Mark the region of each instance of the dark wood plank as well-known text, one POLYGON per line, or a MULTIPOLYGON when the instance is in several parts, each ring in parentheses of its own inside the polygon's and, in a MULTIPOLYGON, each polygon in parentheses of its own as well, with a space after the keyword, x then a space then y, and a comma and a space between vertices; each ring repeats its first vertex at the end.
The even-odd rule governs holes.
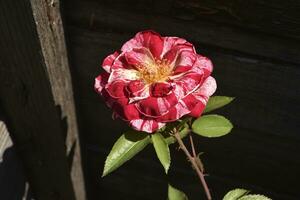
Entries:
POLYGON ((79 136, 76 117, 73 94, 72 82, 69 68, 68 57, 66 49, 63 26, 60 11, 60 0, 52 1, 47 1, 31 0, 31 4, 39 38, 46 67, 51 85, 52 92, 54 97, 55 104, 61 108, 61 117, 66 123, 67 128, 66 137, 66 142, 67 154, 72 162, 70 163, 71 169, 71 176, 75 193, 76 199, 85 200, 85 189, 83 177, 79 136))
MULTIPOLYGON (((208 47, 197 45, 197 49, 201 49, 204 54, 211 57, 215 65, 214 75, 217 79, 221 94, 236 96, 235 102, 219 112, 229 117, 237 125, 231 136, 214 140, 208 140, 200 139, 199 149, 205 152, 205 160, 211 178, 208 178, 218 199, 228 190, 235 187, 244 187, 267 194, 275 199, 296 200, 299 195, 297 180, 300 163, 296 158, 299 139, 299 106, 295 103, 300 100, 300 91, 295 87, 292 91, 293 86, 298 84, 299 70, 296 66, 285 63, 278 64, 241 55, 232 55, 228 52, 208 47), (288 170, 292 173, 284 173, 288 170), (282 184, 286 182, 291 184, 282 184)), ((74 75, 77 83, 75 93, 77 97, 82 129, 86 133, 84 138, 89 147, 88 162, 88 179, 97 195, 109 195, 113 199, 118 199, 118 194, 131 197, 133 199, 159 199, 166 194, 166 185, 168 181, 164 176, 159 162, 155 162, 155 157, 153 151, 150 147, 133 161, 127 164, 112 175, 100 180, 98 176, 104 163, 105 157, 108 153, 112 145, 122 132, 129 128, 123 123, 114 121, 110 118, 111 112, 93 90, 93 79, 101 70, 100 64, 104 57, 120 47, 122 43, 132 36, 132 31, 128 30, 119 32, 114 29, 109 29, 99 32, 70 26, 67 27, 74 75)), ((200 186, 186 162, 183 155, 174 154, 173 163, 180 163, 174 165, 174 174, 169 178, 184 189, 196 200, 200 186), (178 183, 175 179, 183 181, 178 183)))
MULTIPOLYGON (((218 81, 218 89, 217 93, 237 97, 234 105, 229 105, 234 117, 232 120, 241 127, 267 133, 286 136, 294 136, 299 137, 299 114, 295 111, 300 109, 296 102, 300 101, 300 89, 294 86, 299 83, 300 70, 295 66, 287 64, 273 64, 268 62, 245 57, 235 56, 213 49, 197 46, 205 55, 210 57, 215 65, 214 74, 218 81)), ((99 111, 91 110, 101 102, 93 91, 93 80, 96 75, 101 72, 100 62, 107 55, 120 47, 122 43, 132 36, 130 33, 101 33, 75 28, 68 28, 71 34, 71 50, 74 56, 73 58, 75 75, 78 84, 77 90, 85 94, 80 97, 80 103, 88 107, 86 113, 96 113, 99 111)), ((91 124, 95 123, 92 119, 88 119, 91 124)), ((88 118, 87 115, 82 118, 88 118)), ((107 111, 107 114, 111 111, 107 111)))
MULTIPOLYGON (((274 145, 273 141, 271 145, 267 145, 262 141, 257 143, 258 148, 251 146, 247 146, 241 149, 240 146, 249 144, 245 136, 245 132, 235 131, 233 136, 212 141, 204 140, 200 138, 194 138, 201 141, 197 144, 197 148, 205 152, 204 159, 205 166, 209 175, 206 178, 213 193, 215 199, 220 199, 229 190, 233 188, 241 187, 250 189, 255 192, 267 195, 273 199, 284 200, 297 200, 299 195, 297 181, 299 174, 296 170, 300 162, 287 158, 280 158, 281 168, 276 162, 274 157, 283 155, 282 153, 275 155, 271 151, 267 152, 264 149, 274 145), (295 173, 285 173, 285 169, 284 161, 294 166, 291 169, 295 170, 295 173), (237 134, 244 134, 243 139, 236 137, 237 134), (270 160, 263 157, 271 155, 270 160), (262 150, 261 154, 257 154, 257 150, 262 150), (285 187, 284 183, 291 183, 285 187), (274 172, 280 170, 275 174, 274 172), (236 144, 239 144, 237 148, 236 144)), ((201 186, 193 171, 192 171, 183 154, 172 147, 172 165, 168 178, 164 175, 163 170, 155 155, 153 147, 149 146, 133 159, 113 173, 101 180, 94 175, 99 171, 99 166, 102 166, 109 149, 102 149, 101 144, 97 144, 95 148, 89 152, 89 159, 90 181, 94 183, 95 193, 99 196, 108 196, 112 199, 118 199, 123 195, 132 199, 162 199, 166 198, 167 184, 169 182, 177 186, 186 192, 192 200, 201 198, 202 192, 201 186)), ((285 150, 295 151, 297 144, 296 142, 291 144, 289 140, 288 142, 294 147, 290 148, 286 144, 284 149, 276 151, 276 153, 285 150)), ((279 141, 275 142, 277 147, 282 147, 278 137, 279 141)), ((251 138, 252 133, 248 132, 247 135, 251 138)))
POLYGON ((188 14, 188 20, 205 20, 218 22, 218 23, 236 26, 250 31, 254 31, 264 33, 270 35, 276 35, 280 37, 289 37, 299 41, 300 37, 300 12, 299 14, 300 5, 300 1, 290 0, 283 1, 277 0, 266 0, 262 1, 258 0, 250 1, 241 1, 231 0, 227 1, 217 0, 202 0, 204 1, 191 0, 185 1, 175 0, 173 6, 170 11, 174 11, 173 15, 182 18, 182 17, 186 19, 188 14))
MULTIPOLYGON (((223 138, 212 140, 199 139, 197 146, 200 150, 205 152, 204 160, 209 174, 208 180, 215 195, 215 199, 219 199, 229 190, 236 187, 244 187, 280 200, 296 200, 300 195, 298 189, 299 185, 297 179, 300 175, 297 169, 300 167, 297 152, 300 137, 298 132, 300 123, 299 112, 300 90, 294 86, 299 85, 299 42, 289 38, 295 38, 294 34, 297 29, 292 30, 285 35, 280 33, 275 27, 271 28, 267 22, 272 14, 272 6, 276 6, 277 1, 269 6, 270 10, 261 24, 255 27, 256 20, 251 18, 252 13, 246 13, 244 20, 253 21, 245 25, 236 18, 234 22, 229 21, 228 13, 222 9, 212 16, 206 16, 178 6, 187 6, 191 1, 181 1, 183 5, 178 5, 178 1, 113 1, 67 2, 66 7, 69 41, 75 79, 77 84, 75 92, 78 103, 82 129, 87 133, 84 137, 88 147, 88 180, 92 186, 95 197, 108 196, 112 199, 118 199, 122 196, 132 199, 165 199, 167 181, 173 182, 189 194, 192 199, 199 199, 201 188, 193 173, 182 154, 174 152, 171 174, 167 179, 164 175, 160 165, 156 160, 153 150, 150 146, 143 152, 113 174, 100 180, 97 176, 112 145, 122 132, 129 128, 123 123, 113 121, 110 117, 111 111, 105 107, 102 100, 93 91, 93 79, 101 70, 100 64, 103 58, 117 49, 137 32, 144 29, 153 29, 165 35, 174 35, 184 37, 196 44, 198 52, 210 57, 215 65, 214 75, 218 82, 218 94, 238 97, 233 104, 217 112, 229 117, 236 126, 232 134, 223 138)), ((257 9, 254 1, 251 9, 257 9)), ((246 5, 241 0, 238 5, 246 5)), ((241 12, 245 13, 246 6, 241 12)), ((287 27, 294 27, 291 23, 287 27)))
POLYGON ((198 43, 202 46, 209 46, 218 49, 230 50, 234 54, 241 53, 249 55, 256 58, 269 60, 273 62, 280 61, 298 64, 300 63, 300 43, 294 40, 283 38, 279 38, 275 36, 261 34, 224 25, 211 23, 206 20, 187 21, 173 18, 163 15, 157 15, 147 12, 136 11, 124 8, 117 9, 113 6, 104 6, 99 3, 80 1, 72 1, 72 3, 66 5, 66 12, 68 19, 68 24, 94 29, 100 31, 106 31, 113 30, 120 33, 132 32, 132 34, 141 30, 152 29, 157 31, 164 35, 174 35, 186 38, 194 43, 198 43))
POLYGON ((46 71, 46 66, 42 51, 36 30, 36 25, 34 20, 30 1, 24 1, 12 0, 10 1, 0 1, 0 49, 1 53, 0 64, 0 105, 4 113, 5 120, 18 154, 21 159, 32 190, 36 199, 54 200, 63 199, 75 199, 66 152, 64 141, 64 132, 58 110, 55 106, 48 77, 46 71))
POLYGON ((250 1, 236 0, 229 0, 225 1, 221 0, 187 0, 183 1, 179 0, 169 0, 165 1, 153 0, 143 0, 145 1, 131 0, 126 1, 118 0, 109 0, 101 1, 93 0, 93 1, 118 10, 126 10, 135 13, 145 13, 155 15, 162 15, 187 21, 191 21, 197 23, 197 21, 206 21, 215 22, 222 26, 224 24, 237 27, 252 32, 259 32, 271 35, 276 35, 280 37, 288 37, 299 40, 300 38, 300 15, 299 11, 300 7, 300 2, 296 0, 287 0, 283 1, 279 0, 254 0, 250 1))

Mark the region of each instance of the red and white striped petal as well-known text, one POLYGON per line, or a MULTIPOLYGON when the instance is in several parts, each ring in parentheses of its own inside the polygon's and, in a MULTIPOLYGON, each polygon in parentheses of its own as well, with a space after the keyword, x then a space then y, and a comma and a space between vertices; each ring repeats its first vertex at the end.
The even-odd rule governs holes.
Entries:
POLYGON ((157 33, 153 31, 144 31, 136 34, 135 37, 127 42, 122 46, 121 51, 126 52, 132 51, 132 49, 137 48, 144 47, 150 50, 150 51, 155 58, 160 58, 163 48, 163 40, 161 36, 157 33))
POLYGON ((182 88, 181 89, 184 94, 183 96, 185 96, 193 92, 198 89, 202 82, 203 76, 203 74, 195 73, 191 72, 183 75, 175 80, 174 79, 174 83, 178 86, 178 89, 182 88))
POLYGON ((107 106, 111 108, 113 103, 113 100, 105 89, 104 89, 107 83, 107 82, 109 75, 109 74, 105 72, 101 74, 97 77, 96 76, 94 87, 97 93, 98 93, 103 97, 105 101, 107 106))
POLYGON ((119 54, 117 51, 115 52, 114 53, 110 55, 105 58, 102 64, 103 69, 107 72, 109 73, 111 72, 111 68, 114 62, 119 55, 119 54))
POLYGON ((117 80, 119 81, 115 81, 106 85, 105 88, 109 95, 114 98, 122 98, 126 97, 126 87, 127 83, 122 80, 117 80))
POLYGON ((108 83, 112 83, 112 82, 121 80, 124 81, 130 81, 139 79, 138 72, 137 70, 133 69, 124 69, 118 68, 120 69, 113 69, 110 74, 108 81, 108 83))
POLYGON ((199 55, 197 55, 197 60, 195 62, 191 71, 193 71, 197 73, 201 73, 201 71, 204 75, 204 77, 208 77, 211 73, 213 69, 213 65, 210 59, 206 57, 199 55))
POLYGON ((205 104, 201 101, 199 101, 198 104, 196 104, 189 114, 189 116, 196 117, 197 119, 200 115, 201 116, 202 113, 205 108, 206 104, 205 104))
POLYGON ((140 80, 135 80, 130 82, 129 82, 126 88, 127 94, 128 92, 129 99, 129 103, 133 103, 133 102, 147 98, 150 96, 149 85, 145 85, 144 81, 140 80))
POLYGON ((149 87, 148 85, 144 87, 143 90, 142 90, 135 94, 136 96, 133 97, 129 97, 129 103, 134 103, 141 100, 148 98, 150 95, 149 87))
POLYGON ((173 92, 175 95, 177 99, 181 99, 185 97, 183 96, 186 96, 187 92, 188 92, 184 86, 185 85, 181 82, 175 82, 177 83, 172 83, 172 84, 174 88, 173 92))
POLYGON ((185 51, 193 53, 196 53, 194 48, 192 44, 183 39, 175 37, 164 37, 164 46, 161 57, 162 59, 166 59, 169 60, 170 63, 174 64, 176 60, 176 58, 181 52, 185 51))
POLYGON ((147 49, 143 47, 141 48, 135 48, 128 52, 124 52, 125 58, 128 64, 135 66, 139 66, 141 67, 154 62, 154 58, 152 56, 151 52, 147 49))
POLYGON ((130 104, 124 105, 117 103, 115 103, 112 108, 115 112, 115 115, 119 117, 123 120, 128 121, 136 119, 140 119, 141 117, 140 113, 139 112, 136 108, 134 104, 130 104))
POLYGON ((180 77, 180 82, 184 83, 185 87, 189 93, 190 92, 191 92, 198 88, 198 87, 200 84, 202 80, 202 74, 196 73, 187 73, 189 74, 185 74, 181 79, 180 77))
POLYGON ((212 96, 216 89, 216 82, 214 78, 210 76, 211 77, 206 78, 206 79, 203 83, 200 88, 195 91, 194 93, 189 95, 189 96, 190 97, 185 100, 190 103, 186 103, 188 104, 191 111, 192 112, 188 114, 193 117, 199 117, 202 113, 207 103, 210 96, 212 96), (197 104, 193 103, 195 102, 199 102, 197 104))
POLYGON ((190 51, 181 51, 177 58, 176 59, 176 67, 181 66, 193 66, 194 62, 195 62, 197 57, 195 53, 190 51))
POLYGON ((189 72, 187 71, 191 70, 196 60, 196 56, 195 54, 188 51, 183 51, 177 56, 174 68, 173 75, 183 74, 189 72))
POLYGON ((109 76, 109 74, 105 72, 103 73, 102 73, 97 77, 95 79, 94 88, 97 92, 97 93, 101 94, 101 93, 103 89, 107 83, 109 76))
POLYGON ((157 82, 159 83, 155 83, 151 85, 151 96, 154 97, 163 97, 168 95, 172 92, 173 88, 172 84, 167 82, 157 82))
POLYGON ((132 126, 135 130, 142 131, 150 133, 152 133, 161 128, 166 125, 165 124, 165 123, 158 122, 154 120, 150 119, 135 119, 133 120, 130 121, 131 128, 132 126))
POLYGON ((111 68, 111 72, 112 70, 123 69, 132 69, 132 66, 128 64, 124 53, 121 53, 115 60, 112 65, 111 68))
POLYGON ((137 130, 152 133, 163 126, 168 122, 175 121, 185 115, 196 117, 201 115, 209 98, 216 91, 216 83, 214 78, 210 76, 213 69, 213 65, 209 59, 196 53, 193 45, 183 39, 175 37, 162 37, 158 34, 152 31, 145 31, 139 33, 132 39, 124 44, 121 53, 116 52, 110 55, 104 60, 102 65, 106 72, 102 74, 95 79, 95 90, 103 96, 107 105, 113 109, 114 115, 130 123, 133 128, 137 130), (157 77, 148 77, 148 73, 156 73, 157 77), (167 67, 167 71, 157 67, 167 67), (170 74, 168 70, 173 70, 170 74))
POLYGON ((149 49, 153 56, 158 59, 160 56, 162 52, 163 48, 163 40, 161 36, 157 33, 152 31, 144 31, 146 32, 142 32, 143 38, 143 46, 149 49))
POLYGON ((143 47, 143 44, 142 39, 143 41, 141 34, 141 32, 138 33, 131 39, 124 44, 123 45, 121 48, 121 51, 124 52, 129 52, 134 48, 139 48, 143 47))
POLYGON ((207 98, 213 95, 217 88, 217 85, 215 80, 212 76, 208 76, 210 77, 206 78, 200 88, 194 92, 195 97, 196 96, 200 96, 207 97, 207 98))
POLYGON ((179 119, 183 116, 189 113, 190 113, 190 111, 186 106, 184 103, 184 102, 181 101, 173 107, 169 109, 169 111, 165 114, 155 119, 159 122, 170 122, 175 121, 179 119))
POLYGON ((173 92, 171 94, 165 97, 159 97, 157 98, 149 96, 151 97, 144 99, 136 103, 137 108, 140 112, 142 114, 145 116, 149 117, 153 117, 153 118, 161 116, 165 114, 169 111, 169 109, 176 105, 178 102, 178 100, 173 92))
POLYGON ((164 47, 163 46, 162 56, 163 56, 169 51, 173 48, 177 46, 183 45, 185 45, 180 47, 185 47, 184 51, 185 50, 191 51, 195 53, 197 53, 196 52, 192 44, 188 42, 184 39, 176 37, 163 37, 163 41, 164 47))
POLYGON ((199 102, 199 100, 192 94, 190 94, 188 95, 180 101, 183 102, 187 109, 191 111, 199 102))
POLYGON ((189 46, 189 44, 179 44, 181 45, 177 45, 163 55, 163 59, 164 59, 168 60, 171 66, 174 67, 175 67, 177 59, 178 56, 183 52, 188 52, 193 53, 192 50, 192 46, 189 46))
POLYGON ((145 85, 144 81, 140 80, 132 80, 134 81, 130 81, 127 85, 126 90, 128 94, 128 96, 136 96, 138 92, 139 93, 142 89, 143 90, 146 85, 145 85))

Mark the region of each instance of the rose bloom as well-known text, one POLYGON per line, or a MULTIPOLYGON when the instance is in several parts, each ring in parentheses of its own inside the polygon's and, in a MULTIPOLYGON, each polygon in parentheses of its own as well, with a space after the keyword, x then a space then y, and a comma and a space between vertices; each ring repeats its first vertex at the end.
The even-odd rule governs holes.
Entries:
POLYGON ((184 39, 176 37, 163 37, 157 33, 152 31, 144 31, 138 33, 123 45, 120 52, 115 52, 104 59, 102 66, 105 71, 98 76, 95 80, 95 88, 97 92, 103 96, 106 103, 113 111, 113 116, 120 118, 128 122, 130 126, 137 130, 152 133, 164 126, 168 122, 175 121, 186 115, 194 117, 199 117, 203 111, 209 98, 216 91, 216 83, 214 78, 210 76, 213 68, 211 61, 207 58, 201 55, 197 54, 193 45, 184 39))

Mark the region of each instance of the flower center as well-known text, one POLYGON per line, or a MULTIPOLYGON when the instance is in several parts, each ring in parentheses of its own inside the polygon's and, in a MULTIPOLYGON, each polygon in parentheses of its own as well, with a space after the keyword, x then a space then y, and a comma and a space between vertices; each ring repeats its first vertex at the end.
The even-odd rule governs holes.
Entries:
POLYGON ((139 70, 138 76, 142 79, 148 84, 154 83, 157 82, 162 82, 167 80, 172 71, 172 69, 170 65, 170 62, 166 59, 162 59, 164 60, 157 60, 153 61, 153 60, 143 63, 143 65, 139 65, 137 66, 138 72, 139 70))

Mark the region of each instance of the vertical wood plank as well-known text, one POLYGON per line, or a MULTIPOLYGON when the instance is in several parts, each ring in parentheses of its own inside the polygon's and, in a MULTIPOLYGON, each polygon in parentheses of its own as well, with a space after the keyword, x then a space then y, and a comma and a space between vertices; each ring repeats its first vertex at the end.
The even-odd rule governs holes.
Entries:
POLYGON ((46 69, 47 64, 42 52, 36 29, 36 25, 33 16, 30 1, 24 1, 12 0, 8 1, 0 0, 0 55, 0 105, 4 113, 6 123, 17 151, 21 159, 32 190, 36 199, 51 200, 73 200, 75 197, 66 152, 63 135, 65 134, 59 114, 55 105, 46 69))
POLYGON ((66 138, 67 155, 73 156, 71 166, 71 176, 76 198, 80 200, 85 199, 85 191, 81 161, 81 156, 79 140, 77 123, 74 103, 72 83, 70 73, 67 53, 64 35, 64 31, 60 11, 60 0, 48 0, 44 1, 34 0, 30 0, 41 46, 43 55, 51 85, 52 92, 54 97, 55 104, 60 106, 62 113, 62 118, 65 118, 68 126, 66 138))

